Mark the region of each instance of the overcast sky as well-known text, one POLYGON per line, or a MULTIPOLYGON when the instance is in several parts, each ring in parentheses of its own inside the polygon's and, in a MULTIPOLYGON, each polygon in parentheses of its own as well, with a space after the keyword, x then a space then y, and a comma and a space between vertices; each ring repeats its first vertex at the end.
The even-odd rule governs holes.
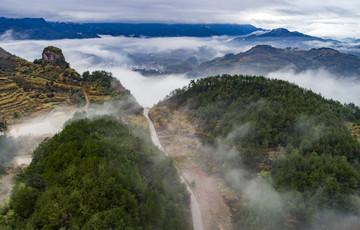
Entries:
POLYGON ((354 0, 241 0, 119 0, 23 0, 1 0, 0 15, 7 17, 42 17, 50 21, 95 22, 152 22, 181 23, 232 23, 243 24, 248 23, 260 27, 268 29, 283 27, 316 36, 339 38, 352 37, 360 38, 360 0, 354 0))

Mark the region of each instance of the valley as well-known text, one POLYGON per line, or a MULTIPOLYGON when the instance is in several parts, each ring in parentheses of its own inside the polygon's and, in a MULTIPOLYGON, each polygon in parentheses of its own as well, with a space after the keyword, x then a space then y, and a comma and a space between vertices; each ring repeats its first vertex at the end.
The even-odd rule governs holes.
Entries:
POLYGON ((217 230, 258 229, 276 230, 329 229, 357 229, 360 223, 360 165, 360 110, 359 106, 360 60, 354 39, 347 43, 309 35, 281 28, 268 30, 249 25, 209 24, 58 23, 38 19, 17 21, 0 18, 10 24, 9 28, 0 27, 0 32, 10 28, 16 40, 4 40, 4 47, 35 61, 31 62, 0 49, 0 171, 0 202, 0 229, 111 229, 156 230, 160 229, 195 230, 217 230), (17 22, 27 24, 27 30, 14 26, 17 22), (306 82, 310 87, 297 83, 306 82))

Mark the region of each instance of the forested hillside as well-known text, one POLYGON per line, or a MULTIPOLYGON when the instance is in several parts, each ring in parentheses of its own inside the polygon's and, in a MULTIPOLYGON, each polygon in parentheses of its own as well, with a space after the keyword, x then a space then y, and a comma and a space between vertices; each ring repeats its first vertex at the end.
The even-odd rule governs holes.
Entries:
POLYGON ((148 141, 143 140, 132 133, 127 126, 113 117, 105 116, 91 120, 83 119, 73 121, 61 132, 50 139, 46 139, 35 151, 33 155, 33 161, 25 171, 19 174, 10 201, 1 210, 0 221, 1 225, 14 229, 155 229, 191 229, 191 223, 189 205, 189 199, 185 187, 180 180, 170 158, 166 157, 148 141))
MULTIPOLYGON (((359 164, 360 146, 356 136, 360 123, 360 108, 352 104, 343 105, 336 101, 328 100, 317 94, 284 81, 267 79, 262 77, 222 75, 192 81, 189 86, 176 90, 167 98, 152 109, 151 116, 159 130, 166 130, 174 112, 184 114, 196 130, 197 135, 204 145, 196 149, 196 153, 193 159, 209 173, 221 177, 234 192, 236 196, 225 197, 232 208, 234 229, 308 229, 312 227, 318 229, 351 229, 359 224, 360 216, 359 208, 360 202, 360 168, 359 164)), ((168 131, 169 135, 177 131, 168 131)))

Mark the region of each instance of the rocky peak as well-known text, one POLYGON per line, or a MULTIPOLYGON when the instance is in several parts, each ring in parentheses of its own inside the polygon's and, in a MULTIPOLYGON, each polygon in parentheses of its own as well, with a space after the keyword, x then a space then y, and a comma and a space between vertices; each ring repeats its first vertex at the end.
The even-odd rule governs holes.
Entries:
POLYGON ((65 64, 67 63, 61 49, 58 48, 53 46, 47 46, 43 51, 42 55, 42 59, 45 63, 49 63, 57 65, 65 64))

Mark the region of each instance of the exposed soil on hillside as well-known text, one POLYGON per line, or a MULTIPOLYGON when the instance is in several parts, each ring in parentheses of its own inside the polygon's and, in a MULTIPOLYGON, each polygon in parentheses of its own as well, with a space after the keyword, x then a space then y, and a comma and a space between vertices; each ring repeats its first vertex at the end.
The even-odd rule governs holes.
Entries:
POLYGON ((13 176, 16 174, 12 173, 10 173, 5 175, 0 178, 0 203, 3 203, 10 195, 12 188, 12 182, 13 176))
POLYGON ((227 205, 220 193, 217 180, 203 171, 202 168, 196 165, 192 158, 201 144, 199 140, 196 136, 194 127, 189 123, 187 117, 183 114, 179 112, 175 112, 168 117, 166 127, 160 127, 158 123, 156 123, 156 114, 152 111, 151 115, 154 116, 155 124, 159 139, 166 152, 172 156, 176 165, 184 177, 187 183, 191 185, 195 196, 199 204, 202 218, 203 226, 205 230, 213 230, 217 229, 222 230, 230 230, 232 229, 230 208, 227 205))
POLYGON ((192 189, 197 200, 199 204, 201 211, 202 218, 204 225, 204 229, 210 230, 217 229, 225 230, 226 229, 232 229, 231 222, 231 213, 229 208, 224 201, 219 191, 218 186, 216 179, 212 177, 207 174, 199 167, 193 167, 189 168, 185 168, 181 169, 182 174, 186 180, 192 185, 192 189))

